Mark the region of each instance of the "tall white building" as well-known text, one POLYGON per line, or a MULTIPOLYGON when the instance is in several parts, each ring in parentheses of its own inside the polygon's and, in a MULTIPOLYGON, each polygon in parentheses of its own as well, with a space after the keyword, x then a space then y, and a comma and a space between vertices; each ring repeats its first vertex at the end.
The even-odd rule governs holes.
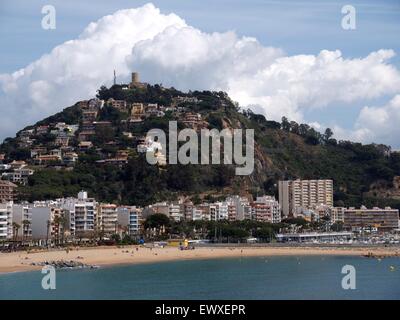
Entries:
POLYGON ((100 204, 97 208, 97 229, 100 230, 106 234, 110 235, 118 232, 118 217, 117 206, 114 204, 100 204))
POLYGON ((48 203, 45 205, 42 203, 36 203, 36 201, 31 209, 32 223, 31 222, 32 233, 32 239, 37 240, 42 240, 46 239, 53 240, 57 239, 60 240, 65 234, 65 232, 69 229, 68 220, 65 224, 57 222, 57 218, 67 218, 67 210, 60 208, 59 206, 48 203))
POLYGON ((0 240, 3 240, 12 239, 13 235, 12 222, 13 214, 12 207, 13 203, 11 202, 3 202, 5 203, 0 203, 0 240))
POLYGON ((78 198, 73 198, 59 199, 61 207, 69 211, 70 227, 70 231, 72 235, 82 234, 82 233, 95 231, 96 225, 97 205, 98 207, 96 200, 92 198, 88 198, 88 192, 82 191, 78 193, 78 198))
POLYGON ((21 227, 21 235, 23 239, 30 239, 32 236, 32 205, 31 205, 27 203, 22 203, 20 204, 13 204, 13 205, 12 209, 13 213, 12 221, 20 225, 21 227))
POLYGON ((279 201, 281 208, 283 217, 291 216, 295 214, 296 208, 300 207, 306 209, 310 209, 312 206, 320 204, 329 206, 333 206, 333 180, 325 179, 327 180, 301 180, 297 180, 279 181, 279 201))

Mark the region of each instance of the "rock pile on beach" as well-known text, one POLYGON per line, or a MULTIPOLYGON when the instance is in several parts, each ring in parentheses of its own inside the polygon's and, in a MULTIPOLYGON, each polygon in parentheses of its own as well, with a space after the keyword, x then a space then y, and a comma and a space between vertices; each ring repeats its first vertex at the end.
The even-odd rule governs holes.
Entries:
POLYGON ((68 261, 63 260, 60 260, 56 261, 46 261, 37 263, 33 262, 32 261, 31 265, 36 266, 52 266, 57 269, 80 269, 84 268, 93 269, 98 268, 98 266, 91 265, 82 263, 82 262, 72 260, 68 261))
POLYGON ((373 258, 380 259, 391 257, 400 257, 400 254, 396 252, 397 253, 391 254, 377 254, 372 252, 368 252, 368 253, 363 255, 363 257, 369 258, 373 258))

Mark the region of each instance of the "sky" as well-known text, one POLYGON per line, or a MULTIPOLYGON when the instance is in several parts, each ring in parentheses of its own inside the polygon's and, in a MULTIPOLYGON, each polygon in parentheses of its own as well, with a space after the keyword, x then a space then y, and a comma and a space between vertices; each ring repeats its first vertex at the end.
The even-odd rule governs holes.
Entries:
POLYGON ((400 1, 312 1, 212 0, 194 1, 190 0, 148 1, 121 0, 111 1, 39 1, 3 0, 0 4, 0 109, 3 115, 0 119, 0 139, 14 135, 16 131, 62 109, 78 100, 93 97, 101 84, 111 85, 112 71, 116 69, 119 83, 127 81, 132 70, 139 71, 142 80, 176 87, 183 90, 196 89, 225 90, 243 107, 262 113, 269 119, 278 120, 283 116, 296 121, 310 124, 322 131, 327 127, 332 128, 337 139, 349 139, 366 143, 384 143, 400 150, 400 56, 400 1), (356 30, 342 29, 342 6, 350 4, 356 9, 356 30), (51 4, 56 10, 56 28, 48 31, 42 28, 42 6, 51 4))

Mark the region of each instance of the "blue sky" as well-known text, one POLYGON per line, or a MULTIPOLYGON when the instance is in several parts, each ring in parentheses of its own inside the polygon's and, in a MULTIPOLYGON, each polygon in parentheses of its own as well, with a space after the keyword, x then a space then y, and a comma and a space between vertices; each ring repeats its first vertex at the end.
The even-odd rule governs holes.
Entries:
MULTIPOLYGON (((323 49, 335 50, 340 49, 346 57, 359 57, 381 48, 390 48, 400 53, 400 0, 384 1, 310 1, 217 0, 204 0, 200 1, 186 0, 151 1, 165 13, 174 12, 184 19, 191 25, 207 32, 234 30, 240 35, 253 36, 265 45, 279 47, 289 54, 314 54, 323 49), (342 17, 341 10, 342 6, 349 3, 357 9, 357 30, 346 31, 342 29, 340 23, 342 17)), ((55 46, 67 40, 76 38, 89 23, 98 19, 119 9, 138 7, 150 1, 121 0, 107 1, 102 0, 90 1, 74 1, 2 0, 0 4, 0 36, 3 45, 0 54, 0 72, 12 72, 45 54, 55 46), (46 4, 53 4, 57 10, 57 29, 49 32, 42 30, 40 23, 42 18, 41 9, 46 4)), ((400 66, 400 59, 398 55, 393 61, 400 66)))
MULTIPOLYGON (((233 30, 240 36, 249 36, 257 38, 262 45, 282 48, 287 55, 308 54, 316 55, 323 49, 334 50, 339 49, 346 58, 365 57, 371 52, 381 49, 393 49, 397 54, 390 62, 400 69, 400 0, 384 1, 316 1, 310 0, 306 1, 220 0, 205 0, 199 1, 185 0, 152 1, 165 14, 173 12, 185 20, 189 25, 209 33, 233 30), (342 5, 351 4, 356 8, 357 18, 357 30, 345 30, 341 29, 342 5)), ((120 9, 139 7, 149 1, 122 0, 108 1, 42 1, 2 0, 0 4, 0 35, 2 46, 0 53, 0 73, 10 73, 24 67, 49 52, 57 45, 71 39, 75 39, 89 23, 120 9), (41 27, 41 7, 48 4, 54 5, 57 11, 57 29, 45 32, 41 27)), ((348 108, 344 105, 336 104, 334 108, 313 109, 304 111, 305 119, 310 122, 317 121, 327 124, 338 123, 344 128, 350 128, 366 101, 355 101, 352 108, 348 108)), ((381 105, 390 100, 391 96, 382 96, 377 99, 368 101, 369 105, 381 105)))

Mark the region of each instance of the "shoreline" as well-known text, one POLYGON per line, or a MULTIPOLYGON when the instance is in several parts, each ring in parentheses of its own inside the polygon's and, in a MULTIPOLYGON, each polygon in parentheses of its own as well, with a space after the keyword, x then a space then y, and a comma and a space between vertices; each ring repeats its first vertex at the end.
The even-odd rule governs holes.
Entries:
POLYGON ((154 248, 135 246, 113 247, 77 248, 70 249, 68 253, 66 250, 51 250, 49 251, 0 253, 0 275, 21 272, 40 270, 42 266, 30 265, 33 263, 37 264, 46 261, 78 261, 88 265, 106 267, 122 265, 176 261, 245 257, 251 257, 294 256, 325 256, 329 255, 334 256, 365 256, 372 253, 372 258, 387 257, 400 257, 400 247, 327 247, 308 247, 304 246, 298 247, 289 246, 285 247, 265 247, 239 246, 235 247, 229 246, 224 247, 216 246, 196 247, 196 250, 180 250, 176 247, 154 248))

